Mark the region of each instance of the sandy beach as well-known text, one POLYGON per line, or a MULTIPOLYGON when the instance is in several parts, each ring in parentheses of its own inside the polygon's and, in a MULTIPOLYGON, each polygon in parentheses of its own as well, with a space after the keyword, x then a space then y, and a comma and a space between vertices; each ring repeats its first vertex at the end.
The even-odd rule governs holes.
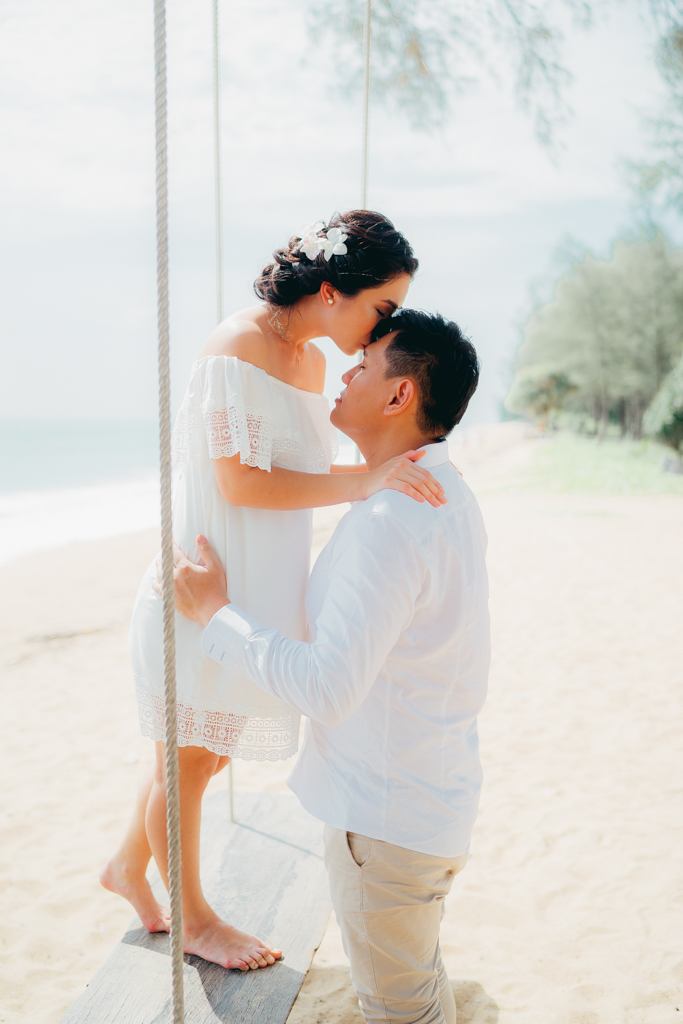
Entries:
MULTIPOLYGON (((456 994, 461 1024, 654 1024, 683 1020, 683 785, 680 750, 683 691, 683 496, 530 493, 514 485, 536 456, 538 446, 515 427, 497 434, 503 441, 459 451, 457 460, 480 500, 489 535, 493 659, 489 698, 479 724, 486 782, 469 865, 453 887, 442 929, 444 960, 456 994)), ((155 531, 64 547, 26 558, 0 570, 0 662, 2 669, 0 840, 0 1023, 54 1024, 110 952, 132 918, 128 905, 99 887, 97 872, 123 832, 140 774, 151 761, 151 744, 139 736, 127 651, 128 620, 139 578, 158 547, 155 531)), ((361 1024, 336 924, 333 918, 290 1019, 293 1024, 361 1024)), ((283 792, 290 765, 236 763, 236 788, 283 792)), ((318 550, 344 509, 316 512, 318 550)), ((211 784, 225 788, 224 775, 211 784)))

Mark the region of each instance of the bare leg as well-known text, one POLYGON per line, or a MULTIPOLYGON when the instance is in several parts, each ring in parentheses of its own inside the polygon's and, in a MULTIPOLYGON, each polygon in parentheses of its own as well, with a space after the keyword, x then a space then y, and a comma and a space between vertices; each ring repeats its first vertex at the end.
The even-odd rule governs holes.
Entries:
POLYGON ((99 882, 108 890, 124 897, 132 904, 144 927, 151 932, 168 931, 170 926, 169 910, 158 903, 153 894, 146 876, 146 872, 152 853, 146 834, 145 820, 148 801, 154 778, 154 770, 150 770, 140 785, 132 818, 125 836, 119 848, 102 870, 99 882))
MULTIPOLYGON (((272 949, 260 940, 236 929, 221 920, 208 904, 201 889, 199 866, 201 807, 202 797, 210 779, 228 761, 203 748, 189 746, 179 748, 183 908, 184 950, 228 968, 253 969, 273 963, 281 954, 280 950, 272 949)), ((168 886, 164 745, 158 742, 155 776, 147 806, 146 825, 150 846, 164 883, 168 886)))

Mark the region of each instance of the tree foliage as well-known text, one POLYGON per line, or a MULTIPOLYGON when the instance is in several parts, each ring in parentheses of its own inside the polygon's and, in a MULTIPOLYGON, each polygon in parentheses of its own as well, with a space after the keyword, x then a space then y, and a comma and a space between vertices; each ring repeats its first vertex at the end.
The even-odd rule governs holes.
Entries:
MULTIPOLYGON (((414 128, 428 128, 440 125, 448 114, 454 97, 472 85, 484 73, 497 78, 504 62, 512 71, 519 102, 533 115, 537 136, 546 143, 551 139, 553 127, 564 115, 563 89, 570 77, 560 60, 562 31, 549 15, 549 3, 535 3, 530 0, 373 0, 372 39, 372 97, 392 102, 407 114, 414 128)), ((331 51, 339 79, 345 90, 359 90, 362 84, 365 0, 310 0, 310 34, 317 48, 326 37, 335 40, 331 51)), ((555 0, 556 13, 561 6, 585 22, 589 19, 589 0, 555 0)))
POLYGON ((683 213, 683 28, 680 9, 671 13, 679 20, 671 20, 660 40, 655 53, 656 65, 668 88, 668 94, 662 109, 658 116, 650 118, 649 125, 654 160, 634 166, 636 190, 645 201, 660 199, 683 213))
MULTIPOLYGON (((562 24, 569 17, 588 27, 594 7, 605 7, 592 0, 372 0, 372 85, 374 98, 394 104, 407 114, 414 128, 429 129, 442 124, 450 112, 454 98, 487 74, 499 81, 503 69, 512 73, 516 95, 522 107, 532 115, 537 135, 544 144, 552 143, 555 128, 568 114, 563 92, 571 77, 561 60, 562 24)), ((333 42, 330 52, 343 92, 359 91, 363 77, 363 41, 366 0, 308 0, 310 40, 317 50, 326 39, 333 42)), ((663 39, 657 56, 660 69, 670 83, 676 83, 678 102, 683 94, 681 64, 683 37, 683 0, 647 0, 645 4, 663 39)), ((681 168, 680 128, 683 118, 680 102, 662 120, 661 135, 678 148, 669 161, 664 157, 661 167, 641 168, 641 188, 653 188, 666 177, 669 168, 681 168)), ((611 0, 617 8, 624 0, 611 0)))
POLYGON ((557 283, 552 301, 537 306, 526 325, 517 359, 516 374, 506 404, 511 411, 530 413, 542 419, 561 409, 582 415, 603 433, 610 420, 620 422, 623 432, 637 438, 642 435, 643 415, 683 350, 683 251, 672 247, 660 232, 653 237, 633 242, 618 241, 610 260, 600 260, 589 253, 576 261, 557 283))
POLYGON ((651 404, 647 410, 644 419, 644 427, 647 433, 657 436, 676 450, 683 450, 683 353, 678 362, 667 376, 651 404))

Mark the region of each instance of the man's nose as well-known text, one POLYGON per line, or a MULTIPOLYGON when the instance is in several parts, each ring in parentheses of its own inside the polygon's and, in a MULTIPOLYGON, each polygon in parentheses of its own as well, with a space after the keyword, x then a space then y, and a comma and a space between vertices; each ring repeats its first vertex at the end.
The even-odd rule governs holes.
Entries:
POLYGON ((358 364, 352 368, 348 371, 342 375, 342 380, 344 384, 348 386, 352 380, 360 370, 360 364, 358 364))

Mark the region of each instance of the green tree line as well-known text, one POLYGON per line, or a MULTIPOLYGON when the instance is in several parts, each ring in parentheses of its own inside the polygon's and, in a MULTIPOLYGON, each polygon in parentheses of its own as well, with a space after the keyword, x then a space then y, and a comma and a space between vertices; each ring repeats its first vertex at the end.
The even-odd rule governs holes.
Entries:
POLYGON ((623 435, 639 439, 645 429, 677 448, 683 438, 683 250, 673 247, 660 231, 651 238, 616 242, 611 259, 599 259, 589 253, 575 261, 557 283, 552 300, 536 306, 523 330, 523 341, 518 352, 515 377, 505 405, 510 411, 531 414, 542 422, 562 411, 576 423, 603 436, 610 423, 618 424, 623 435), (680 432, 677 426, 680 400, 680 432))

